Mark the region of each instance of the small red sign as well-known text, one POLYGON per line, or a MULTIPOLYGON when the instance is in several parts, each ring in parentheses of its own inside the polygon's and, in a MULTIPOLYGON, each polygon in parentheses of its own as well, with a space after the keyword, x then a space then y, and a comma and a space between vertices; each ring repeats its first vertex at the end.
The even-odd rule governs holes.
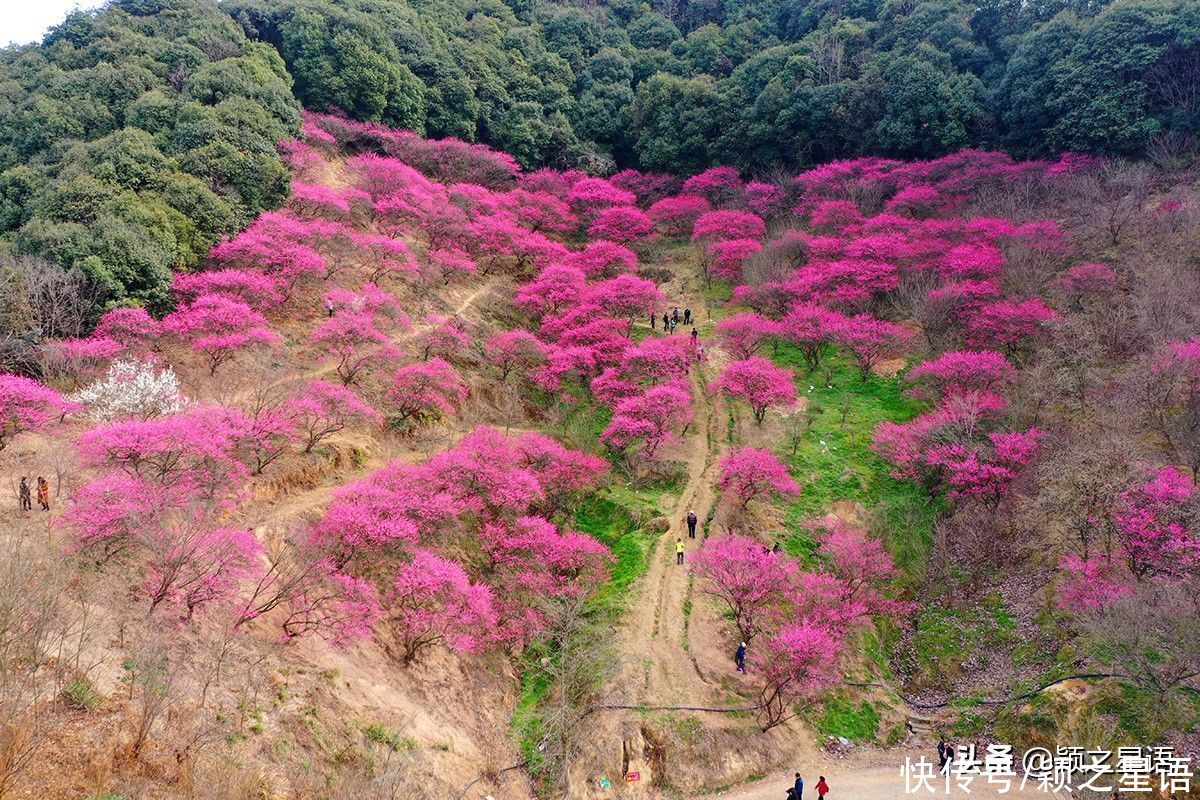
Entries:
POLYGON ((640 780, 640 772, 631 772, 625 774, 625 782, 636 782, 640 780))

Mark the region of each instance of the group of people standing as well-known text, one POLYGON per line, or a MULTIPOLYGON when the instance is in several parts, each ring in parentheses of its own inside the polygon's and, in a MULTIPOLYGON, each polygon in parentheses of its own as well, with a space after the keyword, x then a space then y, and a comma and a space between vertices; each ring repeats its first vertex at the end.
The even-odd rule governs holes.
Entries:
MULTIPOLYGON (((18 492, 21 511, 32 511, 32 493, 27 476, 21 476, 18 492)), ((49 496, 49 482, 40 475, 37 479, 36 489, 37 501, 42 511, 50 511, 49 496)))
MULTIPOLYGON (((788 791, 788 796, 789 800, 803 800, 804 782, 801 774, 796 772, 793 786, 788 791)), ((825 776, 820 776, 818 782, 815 787, 819 800, 823 800, 830 790, 827 782, 825 776)))
MULTIPOLYGON (((673 333, 681 321, 684 326, 693 325, 693 340, 697 335, 694 329, 694 321, 692 312, 690 308, 683 309, 682 316, 679 308, 675 307, 670 313, 664 311, 661 318, 664 332, 673 333)), ((649 315, 651 329, 656 329, 658 318, 654 312, 649 315)))

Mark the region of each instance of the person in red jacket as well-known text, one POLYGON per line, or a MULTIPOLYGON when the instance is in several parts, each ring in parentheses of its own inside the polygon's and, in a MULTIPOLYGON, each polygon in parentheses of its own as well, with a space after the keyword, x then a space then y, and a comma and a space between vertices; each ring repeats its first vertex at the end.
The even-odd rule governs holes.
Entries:
POLYGON ((824 776, 820 776, 819 780, 816 786, 817 791, 819 800, 823 800, 829 791, 829 787, 824 776))

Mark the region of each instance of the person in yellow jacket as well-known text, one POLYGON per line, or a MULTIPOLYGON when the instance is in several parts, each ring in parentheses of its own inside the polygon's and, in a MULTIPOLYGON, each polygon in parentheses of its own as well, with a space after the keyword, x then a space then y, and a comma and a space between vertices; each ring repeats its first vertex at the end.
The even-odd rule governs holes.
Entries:
POLYGON ((676 549, 677 564, 683 565, 684 561, 684 545, 681 538, 677 538, 676 549))

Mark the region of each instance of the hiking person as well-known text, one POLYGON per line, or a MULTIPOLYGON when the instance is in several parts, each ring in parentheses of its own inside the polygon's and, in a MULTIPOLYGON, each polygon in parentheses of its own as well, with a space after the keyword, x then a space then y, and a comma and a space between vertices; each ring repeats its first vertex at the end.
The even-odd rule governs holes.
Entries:
POLYGON ((737 671, 742 673, 746 673, 746 668, 745 663, 747 647, 746 643, 742 641, 737 649, 735 656, 735 660, 737 671))
POLYGON ((328 300, 325 303, 325 308, 327 312, 327 317, 332 317, 335 311, 333 302, 328 300))
POLYGON ((680 319, 680 311, 678 307, 674 307, 672 314, 672 323, 677 325, 680 319))
POLYGON ((800 773, 795 773, 795 782, 792 790, 795 800, 802 800, 804 783, 800 773))
POLYGON ((684 547, 681 538, 677 538, 676 551, 677 564, 682 565, 684 562, 684 547))
POLYGON ((829 787, 824 776, 820 776, 816 789, 818 792, 818 796, 819 800, 823 800, 829 791, 829 787))
POLYGON ((50 511, 49 498, 49 485, 43 476, 39 476, 37 480, 37 500, 43 511, 50 511))
POLYGON ((692 312, 690 307, 684 309, 683 317, 683 321, 685 325, 692 324, 692 312))
POLYGON ((694 539, 696 538, 696 530, 698 518, 694 510, 689 510, 686 519, 689 534, 689 538, 694 539))
POLYGON ((696 358, 697 362, 703 362, 705 359, 705 351, 703 345, 697 345, 696 350, 696 358))
POLYGON ((664 332, 669 332, 670 322, 670 318, 668 312, 663 312, 662 319, 664 332))
POLYGON ((20 480, 19 489, 19 502, 21 511, 28 511, 32 509, 31 494, 31 490, 26 476, 22 476, 20 480))
POLYGON ((953 762, 955 757, 955 746, 951 743, 947 743, 945 751, 945 763, 944 770, 948 773, 950 772, 953 766, 953 762))
POLYGON ((944 737, 939 738, 937 745, 938 763, 939 772, 945 764, 946 760, 946 748, 947 746, 944 737))
POLYGON ((691 340, 693 345, 696 345, 698 341, 698 333, 697 329, 693 327, 691 334, 691 340))
POLYGON ((651 312, 649 316, 651 329, 654 330, 656 329, 657 316, 655 312, 651 312))
POLYGON ((776 540, 772 548, 771 552, 777 554, 781 552, 782 548, 780 542, 776 540))

